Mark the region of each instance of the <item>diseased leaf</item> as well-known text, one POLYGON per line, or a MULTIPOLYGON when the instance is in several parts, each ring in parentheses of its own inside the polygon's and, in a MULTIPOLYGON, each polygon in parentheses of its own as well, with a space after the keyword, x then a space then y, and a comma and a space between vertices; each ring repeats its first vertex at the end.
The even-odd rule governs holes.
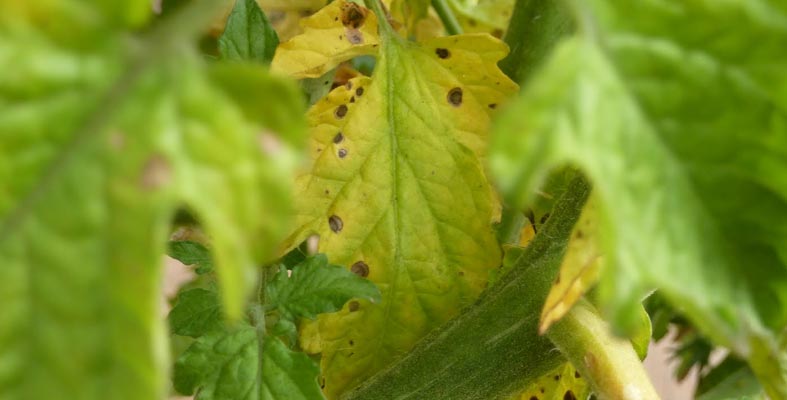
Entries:
POLYGON ((453 9, 457 11, 459 19, 466 32, 492 32, 496 30, 502 33, 507 27, 513 11, 515 0, 449 0, 453 9))
MULTIPOLYGON (((313 337, 301 337, 312 348, 321 348, 326 394, 332 398, 363 380, 412 347, 420 337, 449 318, 474 299, 486 283, 488 271, 500 264, 500 256, 491 223, 500 211, 482 168, 490 114, 516 87, 494 64, 507 53, 505 45, 485 34, 434 39, 419 46, 389 35, 383 40, 373 79, 362 77, 352 79, 312 107, 308 114, 312 136, 310 169, 297 179, 297 229, 287 242, 291 247, 315 232, 320 236, 319 251, 325 253, 332 263, 349 267, 364 262, 370 278, 382 291, 382 303, 374 304, 364 301, 351 302, 342 312, 318 317, 319 328, 303 332, 319 332, 320 345, 315 346, 313 337)), ((325 30, 340 22, 322 19, 325 30)))
POLYGON ((542 400, 582 400, 587 399, 590 394, 590 388, 588 384, 570 362, 566 362, 533 382, 524 392, 511 398, 511 400, 531 400, 535 399, 542 400))
POLYGON ((572 2, 575 11, 596 21, 606 52, 585 36, 566 41, 524 94, 521 103, 500 122, 492 165, 505 191, 519 203, 549 169, 568 163, 579 166, 593 179, 599 201, 606 270, 599 287, 602 304, 618 327, 632 327, 641 298, 654 287, 689 316, 705 334, 747 359, 773 397, 787 397, 787 361, 777 344, 787 322, 787 256, 783 246, 787 238, 787 77, 781 72, 787 65, 782 48, 787 38, 787 11, 775 1, 684 2, 667 4, 643 1, 625 7, 594 1, 584 5, 572 2))
POLYGON ((368 270, 368 266, 361 264, 354 265, 352 272, 342 267, 328 264, 327 256, 320 254, 308 258, 290 271, 282 267, 266 288, 266 300, 269 307, 274 308, 284 317, 294 322, 298 318, 314 319, 318 314, 338 311, 349 299, 356 298, 376 302, 380 302, 380 294, 374 284, 362 277, 368 270))
MULTIPOLYGON (((107 2, 98 9, 59 0, 49 8, 22 1, 0 14, 0 63, 6 67, 0 77, 0 257, 0 299, 4 303, 0 319, 0 396, 4 399, 158 399, 166 395, 165 327, 160 315, 160 266, 172 215, 182 205, 194 211, 214 239, 217 270, 229 316, 239 315, 254 262, 269 258, 287 221, 288 182, 284 179, 293 163, 288 145, 278 154, 261 153, 258 141, 260 126, 245 119, 239 107, 213 84, 191 43, 219 7, 211 1, 197 1, 134 40, 113 15, 130 12, 127 2, 107 2), (104 5, 112 15, 103 16, 104 5)), ((149 1, 133 3, 149 9, 149 1)))
POLYGON ((255 0, 235 0, 235 5, 227 20, 224 32, 218 41, 220 54, 223 59, 238 61, 255 61, 260 63, 267 64, 273 59, 274 53, 279 43, 278 37, 265 14, 255 0))
POLYGON ((547 297, 541 313, 539 331, 543 334, 553 322, 558 320, 569 311, 576 301, 597 282, 600 270, 601 261, 600 239, 598 235, 598 221, 595 200, 592 196, 585 206, 583 213, 573 231, 559 272, 547 297))
POLYGON ((371 11, 357 4, 343 0, 336 0, 315 14, 300 21, 304 32, 279 45, 271 67, 274 72, 285 74, 298 78, 314 78, 319 77, 343 62, 357 56, 375 53, 380 43, 377 31, 377 18, 371 11))
POLYGON ((314 400, 323 398, 317 380, 319 370, 315 362, 304 354, 289 350, 279 339, 272 337, 266 337, 263 344, 262 355, 262 370, 258 377, 259 356, 257 331, 251 325, 243 324, 234 330, 216 332, 200 338, 189 347, 176 363, 173 381, 177 391, 187 395, 196 394, 195 400, 314 400))
POLYGON ((221 329, 223 325, 223 320, 221 310, 221 305, 217 294, 213 291, 200 288, 183 291, 178 297, 177 302, 169 314, 168 318, 171 330, 174 334, 193 337, 198 337, 217 330, 221 329))
POLYGON ((181 241, 169 241, 168 255, 186 265, 192 266, 196 267, 195 272, 200 275, 211 272, 214 266, 212 258, 208 249, 200 243, 186 240, 181 241))

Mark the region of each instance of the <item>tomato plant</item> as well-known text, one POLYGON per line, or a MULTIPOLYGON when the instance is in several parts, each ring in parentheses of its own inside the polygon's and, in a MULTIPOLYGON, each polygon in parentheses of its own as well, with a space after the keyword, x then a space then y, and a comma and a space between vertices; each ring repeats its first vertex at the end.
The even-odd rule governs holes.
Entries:
POLYGON ((32 1, 0 0, 0 300, 0 399, 162 399, 177 393, 199 399, 658 399, 642 365, 651 338, 663 337, 669 325, 681 332, 679 375, 699 369, 698 399, 787 398, 787 5, 779 0, 473 0, 160 0, 50 0, 32 1), (194 276, 179 292, 164 319, 161 308, 162 260, 164 253, 191 267, 194 276), (708 361, 713 349, 727 351, 722 363, 708 361))

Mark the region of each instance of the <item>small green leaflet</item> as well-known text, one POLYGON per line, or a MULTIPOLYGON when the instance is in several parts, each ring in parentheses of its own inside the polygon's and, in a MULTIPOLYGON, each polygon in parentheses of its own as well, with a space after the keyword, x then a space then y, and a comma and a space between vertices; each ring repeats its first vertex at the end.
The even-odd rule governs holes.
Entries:
POLYGON ((248 60, 269 64, 272 59, 279 42, 278 36, 265 15, 258 5, 255 0, 237 0, 226 24, 225 31, 219 39, 219 50, 222 58, 235 61, 248 60))
POLYGON ((192 344, 178 360, 175 366, 174 385, 178 392, 190 395, 196 393, 195 400, 306 400, 323 398, 317 380, 319 369, 315 362, 304 354, 292 351, 278 339, 274 337, 265 337, 263 345, 262 373, 257 376, 259 365, 258 338, 256 329, 247 323, 232 331, 216 332, 202 337, 192 344))
POLYGON ((327 257, 323 254, 318 254, 307 259, 292 270, 291 274, 283 267, 266 289, 267 301, 271 308, 276 308, 282 317, 292 320, 299 317, 314 319, 318 314, 338 311, 349 300, 353 298, 362 298, 376 302, 380 301, 380 292, 373 283, 340 266, 329 265, 327 257))
POLYGON ((223 325, 222 320, 221 306, 218 295, 213 291, 200 288, 184 291, 178 296, 178 300, 176 304, 169 314, 169 320, 171 331, 175 334, 184 336, 197 337, 221 329, 223 325))
POLYGON ((229 326, 223 323, 217 293, 201 288, 184 291, 168 317, 174 334, 199 338, 179 358, 175 365, 174 383, 176 391, 188 395, 197 393, 196 400, 229 399, 265 399, 276 400, 323 399, 317 380, 319 369, 315 361, 304 354, 290 350, 277 336, 281 335, 293 342, 296 338, 296 324, 299 317, 315 319, 317 314, 338 311, 351 298, 361 298, 380 302, 380 294, 374 284, 339 266, 329 265, 326 255, 319 254, 305 259, 290 271, 280 264, 280 270, 267 285, 264 309, 268 313, 277 312, 279 319, 271 329, 259 331, 247 322, 229 326), (259 339, 263 342, 261 368, 259 361, 259 339))
POLYGON ((208 249, 200 243, 189 241, 170 241, 168 247, 168 255, 186 265, 194 266, 197 274, 201 275, 213 271, 213 261, 208 249))

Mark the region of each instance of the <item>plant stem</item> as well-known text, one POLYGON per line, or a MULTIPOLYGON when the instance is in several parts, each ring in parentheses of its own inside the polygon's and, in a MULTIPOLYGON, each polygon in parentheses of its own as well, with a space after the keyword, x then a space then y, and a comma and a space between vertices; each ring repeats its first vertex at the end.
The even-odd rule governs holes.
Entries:
POLYGON ((458 35, 463 33, 463 30, 450 7, 445 0, 432 0, 431 3, 441 20, 445 28, 446 32, 450 35, 458 35))
POLYGON ((552 341, 590 383, 595 394, 602 400, 658 400, 659 398, 649 379, 639 358, 628 340, 613 336, 608 325, 596 312, 590 303, 582 299, 562 318, 549 329, 547 335, 552 341))
MULTIPOLYGON (((266 329, 265 308, 266 298, 267 274, 268 266, 264 266, 260 268, 257 298, 257 303, 254 307, 254 323, 256 331, 258 352, 257 375, 257 383, 265 381, 263 375, 264 346, 266 335, 266 329)), ((260 390, 260 385, 257 385, 257 390, 260 390)), ((259 394, 258 394, 257 398, 263 397, 259 394)))
POLYGON ((381 4, 381 0, 364 0, 367 7, 371 9, 375 14, 379 22, 378 23, 382 35, 389 38, 396 37, 396 34, 392 27, 388 21, 388 17, 386 12, 381 4))

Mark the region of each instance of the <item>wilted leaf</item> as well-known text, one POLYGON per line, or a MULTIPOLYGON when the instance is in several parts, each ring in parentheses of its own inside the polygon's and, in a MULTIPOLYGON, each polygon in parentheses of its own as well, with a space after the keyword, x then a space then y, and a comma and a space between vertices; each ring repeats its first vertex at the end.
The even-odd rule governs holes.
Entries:
POLYGON ((600 284, 600 299, 618 327, 632 327, 641 298, 654 287, 689 316, 710 337, 748 360, 775 398, 787 396, 787 364, 778 347, 778 338, 787 323, 787 257, 783 245, 787 240, 787 77, 781 72, 787 65, 782 48, 787 38, 787 10, 776 2, 684 2, 671 5, 641 1, 635 6, 612 6, 595 1, 575 9, 597 20, 598 30, 609 52, 602 51, 589 37, 579 37, 564 43, 525 93, 521 103, 501 122, 492 165, 505 191, 519 202, 549 169, 567 163, 580 166, 593 180, 599 203, 606 270, 600 284))
POLYGON ((590 393, 590 388, 588 384, 571 364, 567 362, 536 380, 522 393, 512 398, 511 400, 531 400, 535 399, 542 400, 586 400, 590 393))
POLYGON ((601 258, 600 241, 598 234, 598 222, 595 200, 592 196, 586 204, 581 217, 574 229, 558 274, 542 309, 539 330, 542 333, 546 331, 552 323, 563 317, 580 297, 596 283, 600 269, 601 258))
POLYGON ((323 353, 322 366, 328 397, 333 397, 374 373, 410 347, 427 332, 457 313, 460 308, 473 300, 486 283, 488 271, 499 264, 500 255, 491 224, 498 207, 482 169, 490 112, 517 88, 494 64, 507 53, 504 44, 484 34, 435 39, 418 46, 389 35, 383 40, 373 79, 355 78, 330 93, 309 111, 312 137, 310 170, 297 180, 297 229, 287 243, 294 245, 313 233, 320 235, 319 251, 325 253, 331 262, 349 267, 361 262, 367 266, 368 278, 380 288, 383 303, 352 302, 342 312, 318 318, 320 341, 323 353))
POLYGON ((313 15, 300 21, 304 32, 279 45, 271 67, 274 72, 285 74, 298 78, 317 78, 343 62, 357 56, 375 53, 379 44, 376 16, 369 10, 357 4, 343 0, 337 0, 313 15))

